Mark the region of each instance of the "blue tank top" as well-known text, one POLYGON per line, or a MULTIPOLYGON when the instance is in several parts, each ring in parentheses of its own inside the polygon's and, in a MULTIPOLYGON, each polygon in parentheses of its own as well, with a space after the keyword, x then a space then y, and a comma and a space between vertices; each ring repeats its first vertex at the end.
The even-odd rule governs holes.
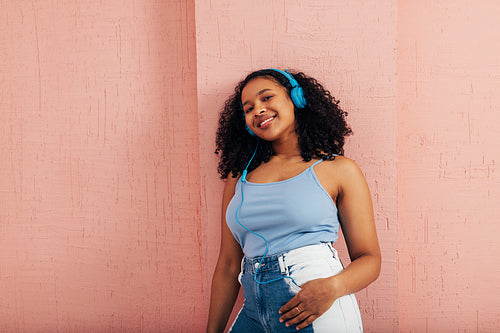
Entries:
POLYGON ((226 221, 232 233, 241 246, 245 255, 250 258, 264 255, 265 249, 265 244, 264 240, 243 228, 236 219, 236 211, 242 200, 241 186, 243 186, 244 201, 238 212, 238 219, 249 229, 261 235, 267 239, 269 248, 267 255, 278 254, 300 247, 325 242, 333 242, 337 240, 339 227, 338 209, 330 196, 320 183, 313 169, 314 166, 323 160, 319 160, 298 175, 282 181, 267 183, 253 183, 248 181, 243 184, 239 179, 235 188, 235 194, 231 200, 226 211, 226 221))

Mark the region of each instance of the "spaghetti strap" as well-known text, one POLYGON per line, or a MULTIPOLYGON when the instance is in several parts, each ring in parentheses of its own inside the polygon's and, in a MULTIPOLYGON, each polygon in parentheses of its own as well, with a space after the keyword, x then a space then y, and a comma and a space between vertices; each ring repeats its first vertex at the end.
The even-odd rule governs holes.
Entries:
MULTIPOLYGON (((321 159, 312 164, 309 168, 312 169, 318 164, 324 161, 325 161, 325 159, 321 159)), ((330 158, 335 157, 340 155, 337 154, 332 154, 328 155, 326 160, 330 160, 330 158)))
POLYGON ((316 165, 319 164, 319 163, 324 161, 325 160, 321 159, 317 161, 310 166, 310 168, 312 168, 316 165))
POLYGON ((327 157, 328 160, 332 159, 332 160, 336 159, 334 158, 340 155, 339 154, 331 153, 333 154, 329 154, 327 157))

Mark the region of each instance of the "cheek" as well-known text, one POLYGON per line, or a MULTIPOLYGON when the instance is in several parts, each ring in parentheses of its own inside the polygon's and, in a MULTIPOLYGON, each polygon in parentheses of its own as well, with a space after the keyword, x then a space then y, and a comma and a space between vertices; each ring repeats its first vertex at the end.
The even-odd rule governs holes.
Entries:
POLYGON ((280 112, 282 118, 286 118, 288 120, 293 121, 297 120, 295 118, 294 108, 292 103, 292 105, 290 105, 287 103, 285 104, 284 104, 282 108, 281 107, 282 112, 280 112))
POLYGON ((283 109, 283 113, 286 113, 288 116, 293 117, 294 117, 294 106, 293 102, 289 99, 285 99, 281 101, 279 106, 282 111, 283 109))

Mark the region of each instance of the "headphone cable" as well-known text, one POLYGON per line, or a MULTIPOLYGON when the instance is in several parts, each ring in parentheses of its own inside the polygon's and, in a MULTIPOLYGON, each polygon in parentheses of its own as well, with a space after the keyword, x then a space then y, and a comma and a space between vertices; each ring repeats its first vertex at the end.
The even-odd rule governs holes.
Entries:
POLYGON ((257 274, 268 251, 268 242, 265 237, 253 231, 246 227, 243 223, 239 221, 238 217, 238 213, 244 201, 244 197, 243 184, 247 182, 246 177, 248 171, 247 170, 250 164, 255 156, 260 143, 260 139, 258 139, 256 148, 251 158, 243 172, 241 178, 241 187, 240 185, 241 193, 241 201, 236 211, 235 215, 237 221, 244 229, 253 234, 259 237, 264 240, 265 244, 265 250, 264 254, 260 260, 258 265, 255 271, 254 277, 254 281, 259 284, 265 284, 288 278, 291 279, 298 287, 298 285, 293 278, 289 276, 285 276, 266 281, 259 281, 257 278, 257 274))

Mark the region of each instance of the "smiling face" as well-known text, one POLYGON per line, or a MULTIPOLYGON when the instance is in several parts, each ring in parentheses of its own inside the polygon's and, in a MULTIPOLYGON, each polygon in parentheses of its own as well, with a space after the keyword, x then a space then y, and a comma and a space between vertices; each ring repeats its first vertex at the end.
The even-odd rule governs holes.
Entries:
POLYGON ((274 141, 290 135, 296 136, 295 130, 296 126, 294 111, 294 105, 290 98, 285 87, 282 86, 272 79, 265 77, 258 77, 248 82, 242 91, 241 100, 246 123, 251 130, 258 136, 267 141, 274 141))

